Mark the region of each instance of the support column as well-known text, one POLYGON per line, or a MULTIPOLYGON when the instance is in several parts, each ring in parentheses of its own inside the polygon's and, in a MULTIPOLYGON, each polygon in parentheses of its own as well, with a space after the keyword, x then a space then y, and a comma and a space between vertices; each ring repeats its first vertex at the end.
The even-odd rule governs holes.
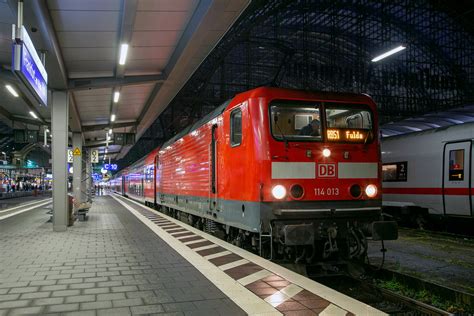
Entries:
POLYGON ((92 172, 91 153, 91 149, 88 149, 87 155, 86 166, 86 184, 87 200, 90 201, 92 200, 91 192, 92 184, 92 172))
POLYGON ((82 133, 73 133, 72 138, 72 149, 74 154, 73 159, 73 192, 76 205, 83 202, 82 195, 82 158, 83 154, 82 149, 82 133), (79 149, 80 155, 76 155, 75 152, 79 149))
POLYGON ((53 179, 53 230, 59 232, 66 231, 67 227, 68 213, 67 184, 67 159, 68 137, 68 124, 69 118, 68 93, 64 91, 52 91, 52 107, 51 111, 52 121, 52 157, 53 179))
POLYGON ((89 151, 85 148, 83 148, 82 159, 82 165, 83 169, 82 169, 81 190, 81 199, 83 202, 87 202, 88 200, 87 188, 88 174, 88 169, 89 151))

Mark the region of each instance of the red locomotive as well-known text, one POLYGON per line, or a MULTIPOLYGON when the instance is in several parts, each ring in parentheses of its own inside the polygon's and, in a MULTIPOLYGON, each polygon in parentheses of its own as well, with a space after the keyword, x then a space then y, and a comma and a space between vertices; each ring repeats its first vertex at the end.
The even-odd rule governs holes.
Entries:
POLYGON ((381 194, 380 149, 376 106, 369 96, 357 94, 318 93, 276 88, 258 88, 237 95, 217 108, 212 112, 165 143, 160 148, 122 172, 113 180, 114 190, 143 202, 155 205, 170 214, 204 230, 220 236, 237 245, 257 249, 266 257, 291 259, 298 262, 331 257, 360 258, 366 254, 366 234, 371 232, 374 221, 376 238, 396 239, 391 222, 380 222, 381 194), (153 169, 155 183, 148 182, 153 169))

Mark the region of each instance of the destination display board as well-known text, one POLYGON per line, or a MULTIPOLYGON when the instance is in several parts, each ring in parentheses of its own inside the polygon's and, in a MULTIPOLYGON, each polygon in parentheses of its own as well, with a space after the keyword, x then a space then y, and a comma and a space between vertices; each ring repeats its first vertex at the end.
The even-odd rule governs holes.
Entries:
POLYGON ((326 130, 327 141, 332 142, 346 142, 359 143, 363 143, 370 140, 369 130, 353 129, 343 129, 331 128, 326 130))
POLYGON ((12 64, 15 75, 17 76, 32 93, 40 104, 47 106, 47 95, 48 97, 47 86, 48 78, 46 70, 39 57, 26 29, 22 25, 22 41, 13 43, 13 55, 12 64))

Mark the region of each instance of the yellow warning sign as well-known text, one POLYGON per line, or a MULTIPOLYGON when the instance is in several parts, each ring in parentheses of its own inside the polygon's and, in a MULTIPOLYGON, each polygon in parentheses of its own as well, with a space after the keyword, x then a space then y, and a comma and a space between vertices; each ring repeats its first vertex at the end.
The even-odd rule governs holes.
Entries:
POLYGON ((77 146, 73 151, 73 155, 75 156, 79 156, 81 155, 81 151, 77 146))

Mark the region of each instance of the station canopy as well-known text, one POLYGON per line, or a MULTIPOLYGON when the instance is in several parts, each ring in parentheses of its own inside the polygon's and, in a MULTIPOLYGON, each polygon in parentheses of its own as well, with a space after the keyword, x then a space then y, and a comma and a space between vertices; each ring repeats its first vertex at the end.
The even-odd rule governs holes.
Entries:
MULTIPOLYGON (((138 139, 169 103, 246 7, 250 0, 216 1, 175 0, 102 0, 94 1, 62 0, 24 1, 23 23, 39 55, 44 54, 50 90, 69 90, 70 118, 70 131, 82 133, 85 146, 99 149, 101 157, 105 156, 106 136, 110 128, 115 133, 135 133, 138 139), (123 66, 119 62, 122 44, 128 44, 127 57, 123 66), (116 92, 119 98, 114 102, 116 92)), ((11 72, 12 57, 12 24, 17 24, 18 0, 2 0, 0 4, 0 119, 6 127, 0 126, 0 132, 11 133, 11 129, 29 129, 38 130, 41 137, 44 129, 49 129, 51 120, 50 106, 40 106, 28 96, 23 86, 11 72), (20 96, 16 98, 6 89, 6 85, 13 87, 20 96), (37 116, 32 118, 31 112, 37 116)), ((113 159, 118 158, 129 150, 130 146, 110 145, 106 154, 113 159)), ((13 143, 11 136, 2 148, 13 143)))

